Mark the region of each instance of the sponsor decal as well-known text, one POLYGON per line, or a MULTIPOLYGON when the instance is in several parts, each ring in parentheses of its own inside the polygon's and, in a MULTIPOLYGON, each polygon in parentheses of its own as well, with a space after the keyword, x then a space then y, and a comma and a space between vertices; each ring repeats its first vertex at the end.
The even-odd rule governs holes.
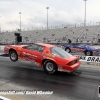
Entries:
POLYGON ((26 52, 23 52, 22 55, 25 56, 26 56, 26 52))
POLYGON ((18 48, 18 50, 21 50, 23 48, 18 48))
POLYGON ((60 56, 58 55, 49 53, 45 55, 47 56, 45 57, 54 58, 56 56, 60 56))
POLYGON ((84 50, 85 49, 77 48, 72 48, 70 49, 74 52, 82 52, 83 54, 84 50))
POLYGON ((52 55, 53 54, 49 53, 45 55, 48 57, 52 57, 52 55))
POLYGON ((37 56, 35 55, 33 55, 29 53, 24 52, 22 53, 23 57, 27 57, 31 59, 37 59, 37 56))
POLYGON ((44 55, 46 54, 42 54, 42 57, 46 56, 44 55))

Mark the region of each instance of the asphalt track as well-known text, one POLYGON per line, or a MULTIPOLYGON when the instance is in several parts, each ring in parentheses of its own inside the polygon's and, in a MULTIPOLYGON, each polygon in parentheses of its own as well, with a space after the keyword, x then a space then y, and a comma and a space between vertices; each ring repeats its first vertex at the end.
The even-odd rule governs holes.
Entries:
POLYGON ((44 72, 42 68, 39 67, 32 64, 32 63, 20 61, 16 62, 12 62, 8 59, 10 58, 0 56, 0 79, 6 80, 12 83, 16 84, 20 86, 27 87, 26 89, 31 88, 31 90, 41 90, 45 91, 50 90, 48 91, 53 91, 52 98, 55 98, 52 100, 100 100, 100 97, 98 97, 98 86, 100 86, 100 66, 95 67, 97 66, 85 65, 81 65, 79 69, 80 70, 83 72, 79 75, 70 74, 65 72, 59 72, 54 75, 49 75, 44 72), (68 98, 70 99, 67 99, 68 98))

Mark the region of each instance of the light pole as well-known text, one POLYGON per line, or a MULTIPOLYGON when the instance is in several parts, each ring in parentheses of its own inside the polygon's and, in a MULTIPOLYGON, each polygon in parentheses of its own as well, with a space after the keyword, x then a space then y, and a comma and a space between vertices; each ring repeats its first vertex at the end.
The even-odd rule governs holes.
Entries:
POLYGON ((0 34, 1 32, 1 15, 0 17, 0 34))
POLYGON ((48 28, 48 11, 49 7, 46 7, 47 11, 47 30, 48 28))
POLYGON ((85 1, 85 11, 84 22, 84 26, 86 26, 86 1, 88 0, 82 0, 85 1))
POLYGON ((21 12, 19 12, 20 16, 20 32, 21 30, 21 12))

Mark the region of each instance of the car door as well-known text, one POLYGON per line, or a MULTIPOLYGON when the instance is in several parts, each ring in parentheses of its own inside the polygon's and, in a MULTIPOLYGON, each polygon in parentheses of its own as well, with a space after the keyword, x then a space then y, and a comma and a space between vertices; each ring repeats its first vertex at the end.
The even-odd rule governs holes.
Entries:
POLYGON ((76 45, 72 47, 71 50, 74 52, 78 52, 78 47, 76 45))
POLYGON ((42 52, 44 49, 44 47, 36 44, 32 44, 34 45, 28 45, 30 46, 23 47, 22 54, 21 53, 23 59, 24 58, 26 60, 32 61, 33 62, 38 65, 42 63, 42 58, 41 60, 42 52))
POLYGON ((85 50, 85 45, 82 45, 78 48, 80 48, 79 51, 80 52, 84 52, 85 50))

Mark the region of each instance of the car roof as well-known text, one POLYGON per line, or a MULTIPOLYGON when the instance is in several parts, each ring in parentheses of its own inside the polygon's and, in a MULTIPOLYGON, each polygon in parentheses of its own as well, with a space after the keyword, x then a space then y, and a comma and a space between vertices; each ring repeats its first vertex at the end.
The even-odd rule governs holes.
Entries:
POLYGON ((34 43, 36 44, 47 47, 54 47, 55 45, 43 43, 34 43))
POLYGON ((79 45, 86 46, 88 44, 77 44, 79 45))
POLYGON ((85 47, 90 45, 84 44, 79 44, 76 46, 84 46, 85 47))

